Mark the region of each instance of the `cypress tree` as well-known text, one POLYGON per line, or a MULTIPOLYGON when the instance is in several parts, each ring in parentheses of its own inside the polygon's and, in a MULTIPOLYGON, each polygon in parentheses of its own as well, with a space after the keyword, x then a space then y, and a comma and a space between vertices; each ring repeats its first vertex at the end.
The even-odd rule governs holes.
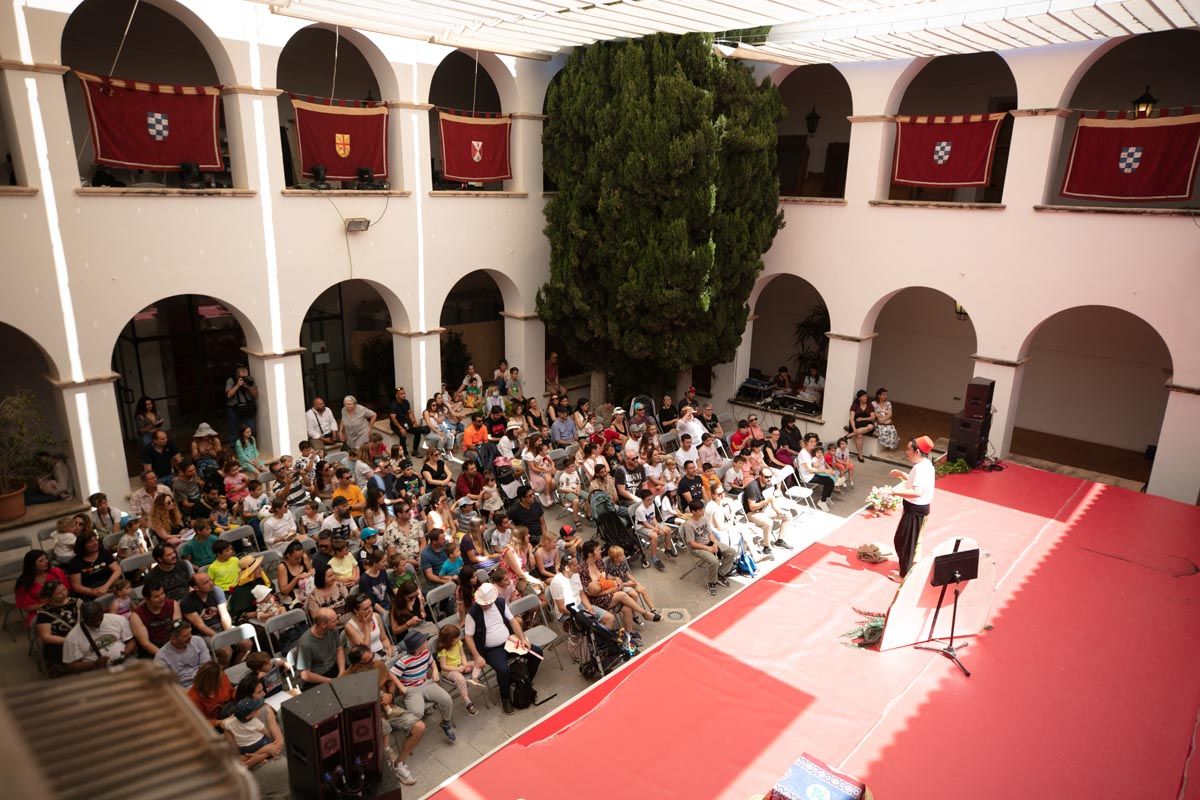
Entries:
POLYGON ((783 223, 778 203, 774 125, 783 113, 777 90, 767 80, 757 84, 747 66, 714 56, 711 36, 658 34, 638 40, 602 43, 575 51, 549 93, 543 143, 545 171, 559 188, 544 208, 551 249, 550 277, 536 298, 539 315, 573 358, 593 369, 604 370, 628 385, 658 384, 663 376, 701 364, 732 359, 748 318, 746 302, 762 263, 761 257, 783 223))

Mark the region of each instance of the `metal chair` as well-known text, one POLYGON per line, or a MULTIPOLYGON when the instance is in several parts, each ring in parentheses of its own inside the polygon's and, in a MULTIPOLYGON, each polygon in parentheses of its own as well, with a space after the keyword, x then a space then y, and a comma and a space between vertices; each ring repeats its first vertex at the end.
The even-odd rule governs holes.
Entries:
POLYGON ((301 540, 301 544, 305 552, 310 556, 317 551, 317 544, 316 540, 312 538, 301 540))
POLYGON ((26 551, 32 549, 31 540, 26 537, 14 537, 12 538, 0 540, 0 553, 14 553, 20 551, 26 551))
POLYGON ((241 680, 243 678, 250 673, 250 669, 243 661, 226 668, 224 672, 231 685, 236 687, 241 680))
POLYGON ((140 571, 148 569, 155 563, 154 558, 152 553, 145 553, 127 557, 119 562, 123 575, 128 579, 132 581, 140 571))
POLYGON ((247 640, 253 644, 257 642, 257 636, 254 626, 244 623, 216 633, 209 642, 211 654, 216 658, 217 651, 224 647, 236 648, 240 642, 247 640))
POLYGON ((275 574, 277 565, 282 561, 282 556, 277 552, 270 549, 249 554, 254 557, 261 557, 262 561, 261 568, 273 581, 275 574))
POLYGON ((231 530, 221 533, 219 539, 233 543, 237 552, 242 553, 248 553, 253 551, 257 545, 255 534, 253 528, 248 525, 243 525, 231 530))
MULTIPOLYGON (((557 646, 566 639, 564 635, 556 632, 546 624, 541 624, 533 627, 525 632, 525 636, 530 642, 543 650, 553 649, 555 655, 561 670, 565 669, 557 646)), ((509 609, 514 616, 518 617, 531 611, 537 611, 544 616, 539 596, 535 594, 530 594, 515 600, 509 605, 509 609)))
POLYGON ((108 550, 113 553, 117 552, 120 540, 124 536, 123 532, 115 532, 104 536, 103 541, 103 546, 108 550))
POLYGON ((549 451, 548 455, 557 468, 560 469, 564 466, 568 458, 567 452, 565 448, 556 448, 549 451))
POLYGON ((285 631, 297 626, 309 624, 307 613, 302 608, 292 610, 267 620, 264 627, 267 651, 273 656, 277 656, 275 634, 285 631))
POLYGON ((577 443, 568 445, 565 449, 566 456, 573 459, 575 455, 579 450, 581 446, 577 443))
POLYGON ((344 464, 348 459, 348 454, 345 450, 331 453, 326 452, 325 461, 336 466, 344 465, 344 464))
POLYGON ((670 431, 659 436, 659 440, 665 454, 669 454, 677 450, 679 445, 677 432, 670 431))
POLYGON ((425 594, 425 604, 431 615, 433 623, 439 623, 442 617, 439 611, 439 606, 445 601, 453 596, 457 588, 457 584, 452 582, 450 583, 440 584, 425 594))
POLYGON ((36 538, 38 548, 47 552, 51 552, 53 548, 53 539, 56 532, 56 526, 51 526, 38 531, 36 538))

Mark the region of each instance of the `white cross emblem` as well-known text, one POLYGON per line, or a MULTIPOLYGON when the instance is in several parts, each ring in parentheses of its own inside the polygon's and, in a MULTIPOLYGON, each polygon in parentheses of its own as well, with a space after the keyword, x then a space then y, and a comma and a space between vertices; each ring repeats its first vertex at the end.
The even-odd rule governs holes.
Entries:
POLYGON ((945 164, 949 159, 952 147, 951 141, 940 141, 935 144, 933 152, 933 159, 937 165, 945 164))
POLYGON ((1143 148, 1136 146, 1122 147, 1118 163, 1118 168, 1125 174, 1132 174, 1139 167, 1143 152, 1143 148))
POLYGON ((477 141, 471 140, 471 156, 473 161, 477 163, 482 161, 483 155, 482 151, 484 143, 483 141, 477 141))
POLYGON ((147 113, 146 121, 148 134, 156 141, 163 141, 169 136, 169 119, 167 114, 156 112, 147 113))

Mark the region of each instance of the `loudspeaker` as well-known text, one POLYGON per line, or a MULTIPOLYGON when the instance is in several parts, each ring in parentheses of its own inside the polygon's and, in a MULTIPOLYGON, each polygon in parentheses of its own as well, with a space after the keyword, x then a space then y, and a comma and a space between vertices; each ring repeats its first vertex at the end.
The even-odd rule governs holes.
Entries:
POLYGON ((378 682, 379 676, 376 671, 358 673, 338 678, 331 684, 342 707, 343 745, 346 770, 353 773, 352 766, 357 765, 363 772, 367 780, 376 780, 382 775, 383 752, 378 682))
POLYGON ((986 456, 990 426, 990 416, 981 419, 968 416, 964 413, 955 415, 950 433, 950 441, 947 453, 947 460, 952 461, 961 458, 973 468, 986 456))
POLYGON ((990 417, 990 409, 993 402, 995 380, 983 378, 974 378, 967 384, 963 414, 978 419, 984 419, 990 417))
POLYGON ((333 773, 343 765, 343 710, 332 685, 321 685, 310 689, 282 704, 280 708, 284 738, 286 743, 289 781, 294 796, 319 800, 334 796, 332 791, 327 791, 323 781, 324 775, 333 773))

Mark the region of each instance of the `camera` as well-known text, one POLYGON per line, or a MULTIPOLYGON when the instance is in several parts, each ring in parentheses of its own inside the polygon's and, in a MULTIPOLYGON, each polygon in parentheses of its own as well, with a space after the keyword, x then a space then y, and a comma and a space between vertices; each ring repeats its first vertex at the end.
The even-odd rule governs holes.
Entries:
POLYGON ((256 383, 253 378, 247 375, 246 377, 242 379, 244 385, 248 386, 252 386, 256 383))

